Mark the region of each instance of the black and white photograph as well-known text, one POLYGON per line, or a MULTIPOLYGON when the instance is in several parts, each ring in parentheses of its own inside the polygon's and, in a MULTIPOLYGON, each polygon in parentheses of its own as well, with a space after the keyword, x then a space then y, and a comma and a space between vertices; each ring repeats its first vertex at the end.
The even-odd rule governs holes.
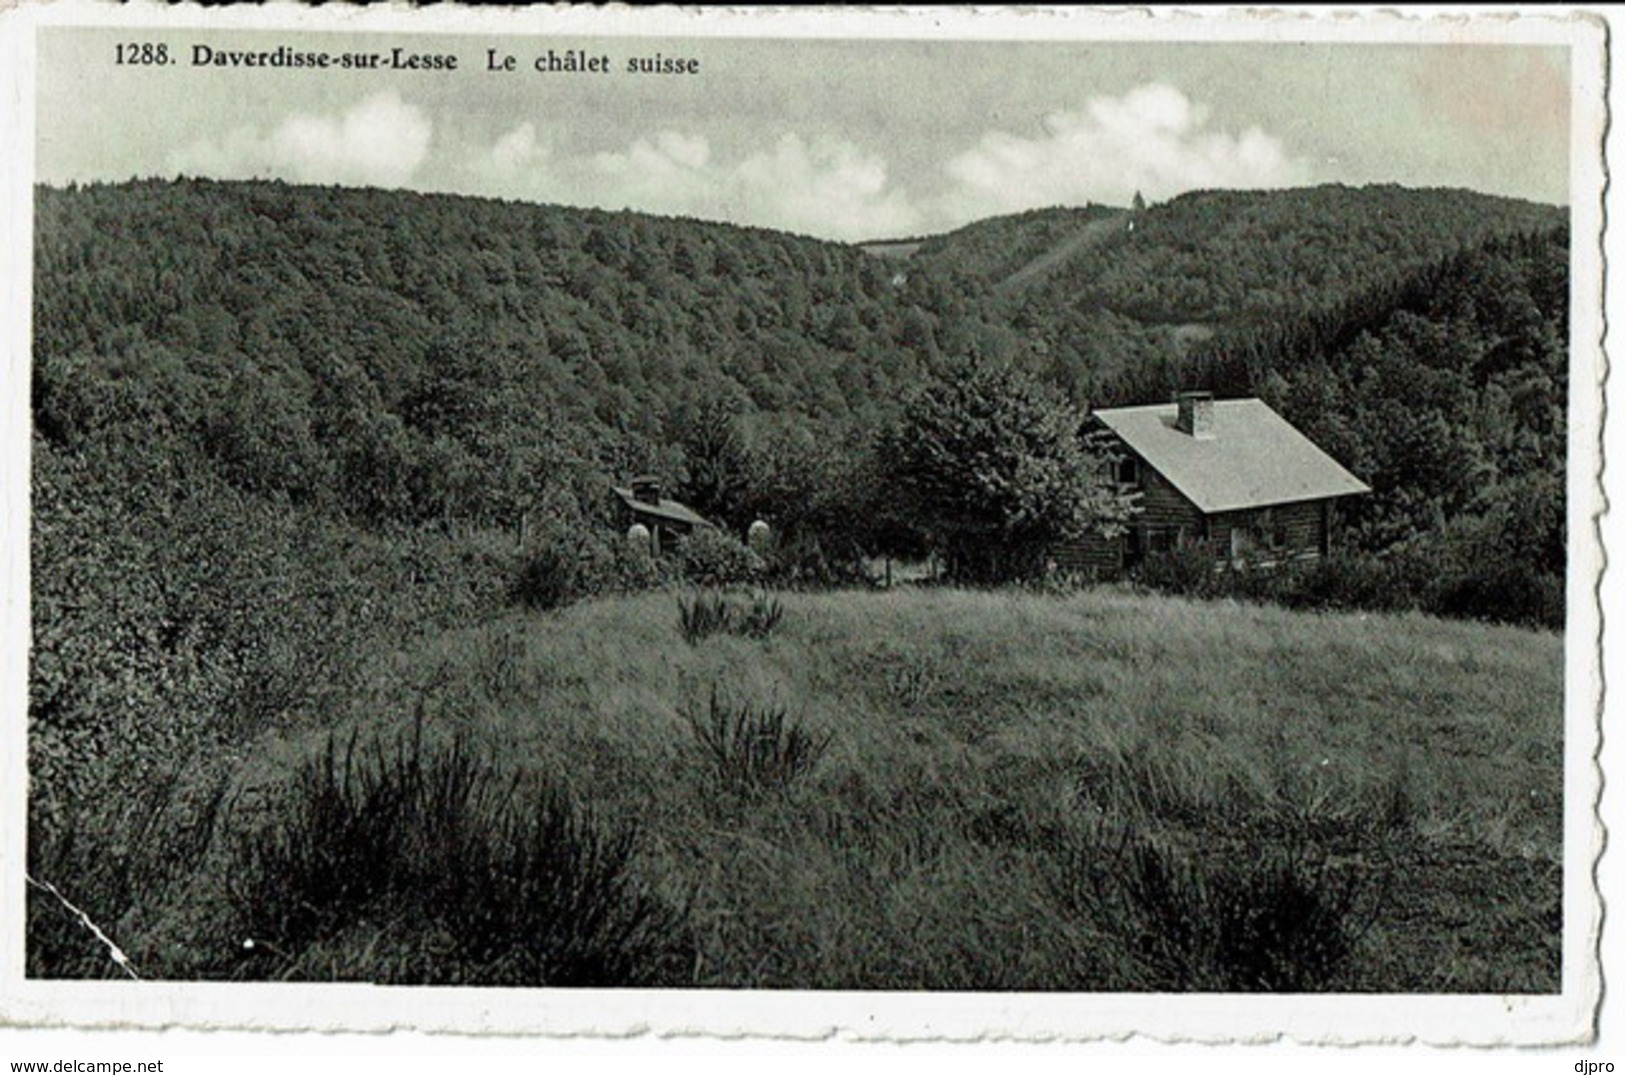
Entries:
POLYGON ((1478 1044, 1583 1040, 1599 994, 1595 858, 1600 684, 1602 30, 1581 16, 1277 18, 996 11, 732 13, 668 9, 198 11, 41 5, 5 13, 25 151, 8 168, 8 275, 6 777, 3 1019, 324 1029, 848 1029, 931 1037, 982 1028, 1232 1038, 1293 1028, 1328 1041, 1395 1035, 1478 1044))

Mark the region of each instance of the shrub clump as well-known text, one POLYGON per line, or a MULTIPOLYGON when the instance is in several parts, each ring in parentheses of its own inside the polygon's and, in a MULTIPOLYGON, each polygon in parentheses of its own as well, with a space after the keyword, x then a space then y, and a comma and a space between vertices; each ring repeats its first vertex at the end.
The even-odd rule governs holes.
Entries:
POLYGON ((735 618, 738 633, 757 639, 766 639, 772 635, 782 621, 784 612, 782 602, 776 597, 763 594, 752 595, 751 602, 735 618))
POLYGON ((727 631, 732 609, 726 598, 720 594, 703 594, 688 598, 678 596, 679 629, 684 639, 692 645, 707 638, 727 631))
POLYGON ((1140 585, 1160 593, 1202 598, 1216 597, 1226 592, 1226 587, 1234 585, 1235 578, 1215 571, 1212 554, 1202 545, 1192 544, 1147 556, 1134 570, 1133 578, 1140 585))
POLYGON ((685 536, 679 544, 678 559, 682 576, 690 582, 702 586, 724 586, 745 584, 761 578, 767 568, 762 557, 743 542, 722 530, 703 526, 685 536))
POLYGON ((177 767, 153 771, 137 786, 89 798, 59 817, 30 805, 27 857, 26 934, 26 974, 32 978, 86 978, 134 976, 131 962, 146 976, 166 974, 168 952, 144 945, 140 926, 157 913, 200 868, 212 845, 228 794, 227 777, 212 765, 190 772, 177 767))
POLYGON ((475 755, 464 738, 439 747, 426 743, 420 727, 394 743, 330 737, 324 750, 297 773, 272 823, 252 835, 239 850, 231 895, 243 944, 234 973, 241 977, 324 978, 424 984, 615 986, 677 985, 688 981, 694 945, 683 913, 645 885, 634 871, 635 831, 602 826, 558 790, 545 787, 532 793, 475 755))
POLYGON ((641 552, 606 529, 586 521, 573 525, 558 522, 544 526, 529 540, 519 559, 508 589, 509 602, 533 609, 549 611, 587 598, 652 589, 668 581, 674 569, 660 559, 641 552))
POLYGON ((1566 621, 1564 579, 1561 575, 1532 573, 1524 570, 1492 568, 1486 570, 1467 572, 1446 581, 1430 597, 1428 609, 1440 615, 1541 627, 1561 631, 1566 621))
POLYGON ((532 543, 523 556, 509 591, 510 600, 528 608, 546 610, 560 607, 581 598, 590 587, 591 573, 589 563, 590 556, 584 541, 551 530, 532 543))
POLYGON ((1396 548, 1383 555, 1350 551, 1267 570, 1215 570, 1212 554, 1197 544, 1145 558, 1132 575, 1138 584, 1156 592, 1207 599, 1224 598, 1267 602, 1298 609, 1382 612, 1418 610, 1439 616, 1560 629, 1565 623, 1564 577, 1532 563, 1477 562, 1463 551, 1416 546, 1396 548))
POLYGON ((706 706, 689 705, 684 715, 709 771, 724 790, 747 799, 786 790, 818 765, 832 741, 832 735, 813 733, 790 719, 786 709, 777 703, 760 706, 726 701, 713 683, 706 706))
POLYGON ((1335 988, 1372 916, 1362 904, 1363 886, 1359 878, 1312 857, 1300 848, 1256 843, 1219 854, 1193 854, 1146 836, 1124 836, 1114 848, 1092 840, 1073 850, 1061 895, 1063 904, 1092 921, 1104 934, 1127 940, 1134 988, 1160 991, 1303 992, 1335 988))

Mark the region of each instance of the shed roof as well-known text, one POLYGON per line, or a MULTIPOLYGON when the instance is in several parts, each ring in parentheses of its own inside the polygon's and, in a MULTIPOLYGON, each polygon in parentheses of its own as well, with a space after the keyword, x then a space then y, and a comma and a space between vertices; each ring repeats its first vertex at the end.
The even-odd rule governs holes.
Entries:
POLYGON ((648 515, 661 520, 683 523, 692 526, 715 527, 713 523, 701 516, 686 505, 678 501, 663 497, 656 501, 647 501, 638 499, 630 488, 612 487, 614 492, 634 512, 648 515))
POLYGON ((1213 437, 1199 439, 1176 429, 1177 403, 1097 410, 1092 414, 1205 514, 1301 501, 1370 493, 1370 489, 1259 399, 1217 400, 1213 405, 1213 437))

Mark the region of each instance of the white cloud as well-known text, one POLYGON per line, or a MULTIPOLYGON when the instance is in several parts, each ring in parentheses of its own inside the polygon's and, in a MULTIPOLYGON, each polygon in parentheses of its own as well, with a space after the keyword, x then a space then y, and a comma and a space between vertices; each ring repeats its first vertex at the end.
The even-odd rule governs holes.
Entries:
POLYGON ((394 90, 371 94, 340 115, 292 114, 267 134, 253 127, 239 127, 219 139, 203 139, 170 154, 168 164, 175 173, 223 178, 275 177, 301 182, 387 186, 407 185, 429 154, 433 124, 424 110, 403 101, 394 90))
POLYGON ((784 133, 773 142, 730 156, 717 152, 703 134, 668 129, 636 138, 622 147, 586 155, 568 153, 566 136, 523 121, 468 158, 464 173, 473 192, 562 203, 729 220, 847 240, 907 234, 956 226, 971 219, 1041 206, 1093 202, 1126 205, 1137 191, 1158 200, 1198 188, 1269 188, 1308 182, 1310 169, 1277 139, 1255 126, 1236 132, 1212 128, 1207 108, 1171 85, 1151 82, 1116 97, 1095 97, 1076 110, 1052 112, 1034 137, 993 129, 943 164, 938 192, 930 194, 897 183, 884 156, 844 139, 784 133))
POLYGON ((172 153, 168 163, 175 172, 230 178, 272 176, 298 181, 357 185, 449 187, 476 194, 727 220, 846 240, 903 235, 952 227, 979 217, 1053 204, 1127 203, 1137 191, 1159 200, 1196 188, 1289 186, 1309 180, 1309 167, 1256 125, 1237 132, 1213 128, 1207 108, 1168 84, 1150 83, 1116 97, 1095 97, 1076 110, 1051 112, 1035 136, 992 129, 945 161, 934 188, 899 183, 885 155, 844 136, 782 133, 776 139, 724 152, 694 129, 662 129, 597 152, 578 152, 570 128, 529 119, 516 122, 488 142, 441 145, 441 167, 429 161, 435 128, 427 113, 392 91, 375 93, 337 114, 291 114, 270 131, 244 126, 172 153))
POLYGON ((737 198, 748 207, 755 204, 785 222, 784 226, 844 239, 884 237, 910 231, 919 224, 919 212, 902 190, 890 186, 886 161, 846 143, 826 142, 808 145, 795 135, 785 135, 770 152, 757 153, 741 163, 736 174, 737 198))
POLYGON ((526 177, 544 165, 549 155, 549 146, 542 141, 534 124, 526 121, 502 135, 490 149, 471 158, 470 169, 483 192, 495 194, 511 194, 521 192, 526 184, 526 177))
POLYGON ((890 183, 886 161, 850 143, 831 139, 808 140, 786 133, 769 147, 729 159, 718 155, 705 136, 668 129, 633 141, 623 148, 572 158, 558 151, 555 142, 528 120, 503 133, 487 150, 473 155, 467 168, 470 184, 477 192, 614 209, 629 207, 651 212, 736 221, 829 237, 849 239, 893 234, 916 227, 921 215, 905 193, 890 183))
POLYGON ((609 208, 632 206, 673 214, 703 212, 728 180, 726 169, 713 165, 709 143, 705 138, 665 130, 647 139, 638 139, 623 150, 594 154, 570 177, 578 186, 602 192, 597 203, 609 208))
POLYGON ((1096 97, 1079 110, 1050 113, 1044 120, 1045 133, 1031 138, 995 130, 984 135, 976 146, 952 158, 945 167, 953 185, 943 200, 943 209, 959 219, 1057 204, 1076 204, 1091 201, 1125 205, 1137 190, 1156 200, 1199 188, 1270 188, 1306 182, 1308 165, 1292 157, 1280 141, 1254 126, 1236 134, 1208 128, 1208 110, 1171 85, 1154 83, 1140 86, 1119 97, 1096 97))

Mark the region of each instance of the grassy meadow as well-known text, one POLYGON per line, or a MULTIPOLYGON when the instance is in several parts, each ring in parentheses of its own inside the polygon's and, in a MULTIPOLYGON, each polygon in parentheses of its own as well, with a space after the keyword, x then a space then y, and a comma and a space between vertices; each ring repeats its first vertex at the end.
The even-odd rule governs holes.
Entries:
MULTIPOLYGON (((148 976, 276 978, 762 988, 1542 992, 1560 988, 1562 635, 1405 615, 1318 614, 1099 589, 1071 595, 904 587, 899 590, 763 596, 654 592, 505 617, 422 640, 381 660, 330 727, 285 728, 176 780, 165 801, 121 821, 161 835, 175 862, 150 878, 122 877, 131 910, 108 929, 148 976)), ((114 973, 94 941, 65 918, 36 936, 61 959, 78 950, 87 973, 114 973)))

